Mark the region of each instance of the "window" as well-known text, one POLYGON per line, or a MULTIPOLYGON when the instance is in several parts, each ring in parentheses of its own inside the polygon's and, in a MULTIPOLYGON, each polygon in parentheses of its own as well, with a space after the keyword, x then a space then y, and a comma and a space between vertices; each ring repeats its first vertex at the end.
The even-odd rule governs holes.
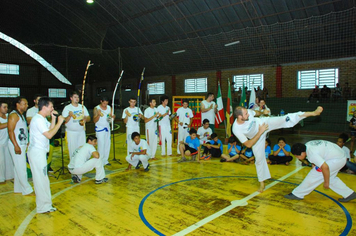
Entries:
POLYGON ((163 82, 158 82, 154 83, 149 83, 148 86, 149 95, 160 94, 165 94, 165 83, 163 82))
POLYGON ((298 71, 298 89, 314 89, 316 85, 317 86, 323 86, 325 85, 330 88, 335 88, 337 83, 339 82, 339 69, 337 68, 332 68, 330 69, 310 70, 302 71, 298 71))
POLYGON ((53 88, 49 88, 48 91, 48 96, 51 98, 66 98, 66 89, 59 89, 53 88))
POLYGON ((19 65, 10 64, 6 64, 0 63, 0 74, 4 74, 19 75, 19 65))
POLYGON ((185 82, 185 93, 203 93, 207 92, 207 78, 197 78, 195 79, 186 79, 185 82))
POLYGON ((262 74, 251 74, 249 75, 236 75, 233 77, 234 87, 235 91, 238 91, 240 87, 247 86, 248 90, 251 90, 252 86, 253 88, 257 88, 259 85, 262 90, 263 88, 264 75, 262 74))
POLYGON ((0 87, 0 97, 16 97, 20 96, 20 88, 6 87, 0 87))

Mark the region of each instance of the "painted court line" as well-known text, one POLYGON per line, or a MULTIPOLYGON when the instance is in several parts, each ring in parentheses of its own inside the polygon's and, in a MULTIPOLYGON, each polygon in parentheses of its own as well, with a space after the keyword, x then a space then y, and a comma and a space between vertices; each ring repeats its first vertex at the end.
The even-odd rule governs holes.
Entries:
MULTIPOLYGON (((215 219, 226 213, 239 206, 243 206, 247 205, 247 201, 261 193, 257 191, 240 200, 236 200, 231 202, 231 205, 203 219, 198 222, 179 232, 173 235, 176 236, 182 236, 192 232, 193 231, 215 219)), ((296 173, 304 167, 300 166, 293 171, 273 182, 265 187, 265 191, 266 190, 274 186, 292 175, 296 173)))

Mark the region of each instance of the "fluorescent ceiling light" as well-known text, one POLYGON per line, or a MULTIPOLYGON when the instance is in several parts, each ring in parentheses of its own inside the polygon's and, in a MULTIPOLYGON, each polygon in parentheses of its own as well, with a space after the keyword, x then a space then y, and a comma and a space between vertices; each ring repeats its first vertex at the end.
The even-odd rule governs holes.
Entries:
POLYGON ((179 50, 181 51, 176 51, 172 53, 175 54, 183 53, 187 50, 179 50))
POLYGON ((235 42, 228 43, 223 46, 227 46, 225 47, 231 46, 237 44, 241 43, 239 42, 241 41, 233 41, 235 42))
POLYGON ((90 4, 94 3, 94 0, 86 0, 86 2, 90 4))

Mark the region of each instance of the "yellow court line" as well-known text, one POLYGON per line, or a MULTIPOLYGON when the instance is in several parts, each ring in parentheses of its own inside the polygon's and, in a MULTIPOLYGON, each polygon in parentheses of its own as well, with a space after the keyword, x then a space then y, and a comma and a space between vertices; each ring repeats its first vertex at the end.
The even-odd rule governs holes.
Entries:
MULTIPOLYGON (((247 205, 247 201, 260 194, 261 193, 257 191, 240 200, 235 200, 231 202, 231 205, 207 217, 194 224, 179 232, 173 235, 174 236, 182 236, 188 234, 209 222, 217 218, 226 213, 239 206, 243 206, 247 205)), ((304 167, 300 166, 293 171, 273 182, 265 187, 265 191, 266 190, 270 188, 279 183, 285 179, 296 173, 304 167)))

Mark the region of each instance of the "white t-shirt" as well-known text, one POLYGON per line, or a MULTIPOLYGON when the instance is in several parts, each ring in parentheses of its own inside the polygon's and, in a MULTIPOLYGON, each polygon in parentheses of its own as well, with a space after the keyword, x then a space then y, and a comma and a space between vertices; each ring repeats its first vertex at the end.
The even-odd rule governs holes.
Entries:
POLYGON ((140 119, 138 115, 139 114, 143 115, 142 111, 138 108, 136 107, 132 108, 129 107, 125 108, 122 114, 122 119, 125 119, 127 115, 126 116, 126 111, 127 111, 132 115, 130 116, 129 116, 127 120, 126 127, 130 127, 132 128, 139 127, 139 123, 140 119))
MULTIPOLYGON (((3 128, 5 129, 0 129, 0 144, 1 146, 6 145, 7 145, 7 144, 9 140, 8 132, 7 128, 3 128)), ((0 118, 0 123, 2 124, 7 123, 8 119, 8 114, 6 114, 6 119, 5 119, 1 117, 0 118)))
POLYGON ((49 152, 49 140, 45 135, 44 137, 43 133, 49 131, 50 123, 48 120, 41 115, 37 113, 32 119, 30 125, 30 141, 29 150, 33 147, 41 149, 46 151, 49 152))
POLYGON ((207 119, 209 120, 209 124, 215 124, 215 107, 216 103, 213 101, 210 102, 210 103, 205 100, 204 100, 200 103, 203 103, 205 108, 206 109, 207 109, 212 105, 213 105, 213 109, 210 110, 206 112, 202 112, 201 115, 201 119, 203 125, 203 119, 207 119))
POLYGON ((131 143, 129 152, 141 152, 142 150, 146 150, 146 155, 150 156, 151 154, 149 147, 146 140, 142 139, 140 139, 140 143, 137 145, 134 141, 131 143))
POLYGON ((346 158, 345 152, 336 144, 328 141, 322 140, 313 140, 315 141, 310 141, 305 144, 306 146, 306 153, 307 157, 306 157, 309 161, 309 162, 314 164, 319 167, 321 167, 324 162, 328 160, 335 159, 341 159, 346 158))
POLYGON ((211 128, 204 129, 204 127, 199 127, 197 131, 197 135, 199 135, 199 139, 201 144, 203 144, 208 141, 208 137, 212 134, 212 132, 211 128))
POLYGON ((108 105, 106 109, 107 110, 103 110, 100 106, 101 105, 97 105, 96 108, 96 109, 101 111, 102 115, 103 116, 100 116, 98 121, 95 124, 95 131, 99 131, 104 129, 105 128, 110 128, 110 124, 108 121, 108 119, 112 118, 110 117, 111 111, 111 107, 108 105))
POLYGON ((349 161, 351 157, 350 154, 350 149, 348 147, 344 146, 343 145, 342 149, 345 153, 347 160, 349 161))
POLYGON ((257 119, 254 117, 256 113, 253 111, 249 109, 248 110, 249 116, 249 120, 244 122, 243 124, 238 124, 236 121, 234 122, 232 130, 234 134, 239 140, 242 144, 248 140, 248 139, 252 139, 258 132, 259 124, 260 119, 257 119))
POLYGON ((169 107, 167 106, 159 105, 161 106, 158 106, 157 110, 161 115, 165 114, 169 109, 169 113, 159 121, 159 126, 171 127, 170 126, 170 122, 169 115, 171 115, 171 111, 169 107))
POLYGON ((180 107, 177 111, 178 112, 176 112, 179 119, 179 122, 182 122, 184 127, 187 123, 189 126, 190 122, 190 119, 194 118, 193 117, 193 113, 191 109, 189 108, 180 107))
POLYGON ((31 118, 35 116, 39 111, 39 108, 34 106, 30 108, 29 108, 26 113, 26 117, 31 117, 31 118))
POLYGON ((260 107, 258 106, 253 109, 253 110, 262 112, 263 113, 266 109, 268 111, 268 115, 272 114, 271 113, 270 109, 266 106, 268 105, 264 105, 265 107, 265 109, 260 109, 260 107))
POLYGON ((97 151, 96 150, 94 146, 90 144, 86 143, 84 145, 80 147, 75 150, 69 164, 68 163, 68 168, 80 168, 83 164, 89 160, 93 152, 97 151))
MULTIPOLYGON (((144 112, 144 117, 148 119, 152 117, 154 115, 158 113, 157 110, 157 108, 153 107, 155 108, 148 107, 150 108, 146 108, 144 112)), ((155 129, 156 131, 157 127, 157 122, 155 120, 158 118, 153 118, 153 119, 146 123, 145 124, 146 129, 155 129)))
POLYGON ((82 105, 80 104, 76 107, 71 104, 70 104, 66 106, 62 112, 62 116, 64 117, 68 117, 70 111, 72 111, 74 115, 74 117, 71 117, 71 118, 68 123, 64 124, 66 125, 66 130, 71 131, 83 131, 84 129, 84 127, 80 125, 80 119, 81 121, 84 117, 85 116, 89 116, 89 113, 85 106, 84 107, 84 116, 82 113, 82 105))

